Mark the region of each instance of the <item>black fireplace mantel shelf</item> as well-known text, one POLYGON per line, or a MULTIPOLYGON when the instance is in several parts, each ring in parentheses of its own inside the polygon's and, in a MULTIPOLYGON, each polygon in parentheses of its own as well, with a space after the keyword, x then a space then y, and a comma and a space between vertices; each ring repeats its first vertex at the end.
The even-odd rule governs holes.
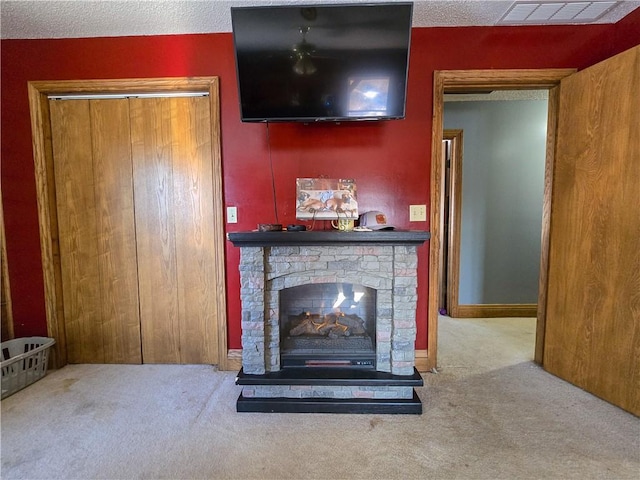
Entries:
POLYGON ((430 233, 426 231, 402 230, 389 230, 362 232, 351 231, 353 232, 325 231, 304 231, 300 232, 284 231, 261 232, 257 231, 243 232, 231 232, 227 234, 228 239, 237 247, 301 246, 350 245, 420 245, 430 238, 430 233))

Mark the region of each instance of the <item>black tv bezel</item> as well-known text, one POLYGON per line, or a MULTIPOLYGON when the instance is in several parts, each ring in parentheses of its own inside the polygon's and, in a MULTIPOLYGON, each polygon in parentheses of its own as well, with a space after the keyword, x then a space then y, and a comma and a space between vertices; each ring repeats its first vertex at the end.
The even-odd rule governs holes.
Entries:
MULTIPOLYGON (((320 123, 365 122, 378 122, 390 120, 403 120, 406 116, 407 90, 412 31, 413 9, 413 2, 409 1, 402 2, 358 3, 310 4, 260 5, 230 7, 230 11, 239 10, 269 10, 299 8, 363 7, 380 6, 406 6, 410 7, 409 16, 409 33, 406 51, 406 65, 404 75, 404 90, 402 98, 402 113, 398 115, 368 116, 291 116, 245 117, 242 106, 242 96, 240 86, 240 79, 235 31, 232 27, 232 33, 238 102, 241 122, 246 123, 301 123, 305 124, 320 123)), ((233 17, 231 13, 232 26, 233 26, 233 17)))

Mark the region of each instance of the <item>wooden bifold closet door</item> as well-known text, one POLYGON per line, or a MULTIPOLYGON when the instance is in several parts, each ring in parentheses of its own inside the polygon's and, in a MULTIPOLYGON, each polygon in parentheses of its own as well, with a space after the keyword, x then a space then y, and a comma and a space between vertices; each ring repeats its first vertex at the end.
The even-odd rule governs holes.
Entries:
POLYGON ((76 99, 50 100, 50 107, 62 286, 68 358, 69 363, 217 363, 217 335, 214 299, 216 260, 212 246, 213 226, 213 194, 210 104, 207 97, 166 97, 162 98, 76 99))

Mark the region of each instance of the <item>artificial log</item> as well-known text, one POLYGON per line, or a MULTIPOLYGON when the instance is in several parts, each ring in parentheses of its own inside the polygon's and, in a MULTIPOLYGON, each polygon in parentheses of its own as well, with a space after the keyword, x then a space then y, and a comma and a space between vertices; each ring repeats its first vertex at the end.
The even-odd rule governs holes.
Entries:
POLYGON ((294 318, 294 322, 295 326, 290 330, 289 335, 294 336, 308 335, 315 336, 327 336, 331 338, 346 337, 353 335, 365 335, 364 321, 358 316, 353 314, 347 315, 341 312, 322 315, 304 312, 294 318))

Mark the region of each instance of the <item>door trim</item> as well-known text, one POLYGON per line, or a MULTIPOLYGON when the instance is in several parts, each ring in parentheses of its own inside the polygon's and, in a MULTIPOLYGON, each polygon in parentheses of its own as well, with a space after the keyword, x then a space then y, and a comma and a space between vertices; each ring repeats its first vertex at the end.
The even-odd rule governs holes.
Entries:
POLYGON ((6 335, 2 335, 2 340, 9 340, 15 338, 13 318, 11 293, 7 259, 6 240, 3 205, 2 198, 0 194, 0 275, 1 301, 1 312, 2 332, 6 335))
POLYGON ((64 317, 58 237, 58 224, 56 214, 56 196, 53 165, 53 154, 48 96, 70 94, 118 94, 149 93, 204 92, 209 94, 212 128, 213 207, 216 214, 213 219, 215 257, 222 260, 217 264, 215 275, 218 287, 215 298, 218 340, 218 366, 221 371, 226 369, 227 355, 226 287, 224 265, 224 242, 223 203, 220 126, 219 77, 193 77, 187 78, 129 79, 104 80, 42 81, 28 82, 28 89, 31 118, 33 148, 44 284, 46 318, 48 335, 56 339, 56 343, 52 350, 52 361, 55 369, 67 364, 67 352, 64 317))
POLYGON ((537 304, 464 304, 457 307, 456 315, 451 315, 457 318, 493 318, 516 317, 535 317, 537 313, 537 304))
POLYGON ((430 184, 431 196, 429 269, 428 326, 428 343, 429 369, 436 368, 437 362, 437 354, 439 266, 443 242, 441 222, 443 218, 444 186, 444 175, 442 161, 443 116, 444 108, 443 93, 480 90, 549 89, 549 103, 546 163, 541 242, 542 249, 537 316, 537 329, 535 355, 535 361, 541 364, 544 345, 544 335, 539 333, 544 331, 547 288, 548 241, 550 220, 552 171, 557 111, 556 87, 562 79, 574 73, 575 69, 523 69, 519 70, 479 70, 435 71, 433 85, 433 112, 430 184))
MULTIPOLYGON (((447 270, 446 291, 446 308, 449 316, 458 317, 460 257, 460 238, 462 203, 462 175, 463 141, 463 129, 444 130, 442 139, 451 140, 451 148, 449 174, 449 192, 448 219, 443 217, 443 222, 448 221, 447 238, 442 241, 447 243, 447 259, 440 264, 447 270)), ((446 181, 446 166, 443 164, 443 172, 446 181)))

